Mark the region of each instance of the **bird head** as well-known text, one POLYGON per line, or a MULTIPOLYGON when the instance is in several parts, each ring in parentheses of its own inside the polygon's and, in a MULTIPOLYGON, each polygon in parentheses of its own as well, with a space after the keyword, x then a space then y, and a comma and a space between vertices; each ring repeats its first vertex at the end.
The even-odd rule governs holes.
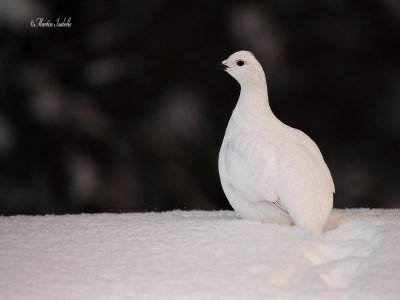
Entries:
POLYGON ((225 60, 216 67, 225 71, 238 81, 241 86, 251 84, 265 84, 265 75, 261 65, 256 59, 252 53, 248 51, 239 51, 232 54, 229 58, 225 60))

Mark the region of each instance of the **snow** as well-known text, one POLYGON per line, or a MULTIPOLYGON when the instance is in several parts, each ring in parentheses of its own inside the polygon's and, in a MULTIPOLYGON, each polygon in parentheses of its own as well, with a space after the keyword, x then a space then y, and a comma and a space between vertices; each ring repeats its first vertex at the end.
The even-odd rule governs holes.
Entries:
POLYGON ((159 213, 100 214, 0 217, 0 299, 400 299, 400 209, 387 210, 350 209, 333 211, 327 230, 323 235, 315 235, 295 226, 287 226, 239 219, 233 211, 176 211, 159 213))

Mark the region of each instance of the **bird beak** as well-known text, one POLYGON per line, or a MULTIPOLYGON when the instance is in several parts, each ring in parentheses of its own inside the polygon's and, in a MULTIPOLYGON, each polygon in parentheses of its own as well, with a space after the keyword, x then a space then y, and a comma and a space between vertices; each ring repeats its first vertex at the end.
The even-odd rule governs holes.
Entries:
POLYGON ((225 71, 228 67, 228 66, 222 63, 218 64, 216 67, 217 69, 225 71))

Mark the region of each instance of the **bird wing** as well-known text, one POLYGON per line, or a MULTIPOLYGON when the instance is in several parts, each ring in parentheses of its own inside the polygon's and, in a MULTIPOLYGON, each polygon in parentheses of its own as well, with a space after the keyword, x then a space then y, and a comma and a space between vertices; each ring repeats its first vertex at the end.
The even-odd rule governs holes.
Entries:
POLYGON ((317 157, 303 145, 297 142, 290 140, 285 140, 277 147, 277 157, 278 177, 277 190, 279 198, 285 206, 293 220, 297 224, 315 231, 320 231, 324 225, 327 217, 332 209, 333 195, 330 179, 326 175, 326 171, 321 167, 317 157))
POLYGON ((279 199, 278 200, 273 202, 265 200, 266 201, 262 201, 263 205, 265 205, 267 206, 274 211, 280 214, 288 216, 289 214, 289 213, 286 208, 279 199))
POLYGON ((335 193, 335 188, 333 180, 329 169, 325 162, 321 153, 318 147, 314 141, 306 134, 298 129, 293 129, 295 130, 295 134, 300 141, 303 146, 305 147, 312 153, 325 174, 330 183, 333 193, 335 193))

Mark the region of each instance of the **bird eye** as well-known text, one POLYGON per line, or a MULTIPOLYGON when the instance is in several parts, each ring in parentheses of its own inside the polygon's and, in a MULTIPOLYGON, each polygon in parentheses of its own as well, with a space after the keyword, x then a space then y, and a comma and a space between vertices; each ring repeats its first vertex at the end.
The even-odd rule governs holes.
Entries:
POLYGON ((244 65, 244 61, 243 60, 239 60, 235 63, 239 66, 243 66, 244 65))

